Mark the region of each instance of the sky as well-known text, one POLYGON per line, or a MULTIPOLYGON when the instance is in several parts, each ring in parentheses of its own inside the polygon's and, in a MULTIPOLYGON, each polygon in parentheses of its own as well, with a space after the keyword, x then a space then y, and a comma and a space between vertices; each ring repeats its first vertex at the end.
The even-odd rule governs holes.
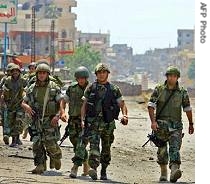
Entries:
POLYGON ((177 47, 177 29, 193 29, 195 25, 195 2, 191 0, 120 0, 77 0, 77 7, 72 10, 77 14, 76 27, 83 32, 97 32, 106 33, 110 30, 111 39, 110 37, 111 44, 126 44, 133 48, 134 54, 143 54, 147 50, 157 48, 177 47))

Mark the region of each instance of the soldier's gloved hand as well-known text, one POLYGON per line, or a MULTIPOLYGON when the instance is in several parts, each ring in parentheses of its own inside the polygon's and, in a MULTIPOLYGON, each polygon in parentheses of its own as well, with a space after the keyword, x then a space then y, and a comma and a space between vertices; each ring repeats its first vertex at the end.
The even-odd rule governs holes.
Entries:
POLYGON ((57 127, 58 126, 58 122, 60 118, 59 114, 58 116, 57 114, 56 117, 55 115, 51 121, 51 126, 53 127, 57 127))
POLYGON ((156 121, 152 121, 154 122, 151 122, 151 128, 153 131, 157 131, 158 127, 158 125, 156 121))
POLYGON ((121 120, 121 122, 123 125, 127 125, 128 123, 128 118, 125 114, 121 120))
POLYGON ((65 113, 63 113, 60 115, 60 119, 64 122, 67 122, 67 117, 65 113))
POLYGON ((189 126, 188 132, 189 134, 193 134, 194 132, 194 128, 192 123, 190 123, 189 126))
POLYGON ((85 123, 83 119, 81 122, 81 127, 82 129, 85 128, 85 123))

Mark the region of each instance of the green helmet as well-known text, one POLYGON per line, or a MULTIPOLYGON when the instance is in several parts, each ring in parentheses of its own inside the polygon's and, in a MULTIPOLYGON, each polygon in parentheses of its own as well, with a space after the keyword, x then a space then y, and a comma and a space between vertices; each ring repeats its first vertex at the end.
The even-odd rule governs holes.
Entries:
POLYGON ((103 63, 101 63, 97 64, 97 66, 95 68, 95 74, 100 71, 108 71, 106 72, 110 73, 110 71, 107 65, 103 63))
POLYGON ((49 73, 50 75, 50 69, 49 65, 45 64, 46 63, 41 63, 40 65, 39 63, 36 69, 36 73, 40 72, 41 71, 45 71, 49 73))
POLYGON ((180 72, 178 68, 174 66, 169 66, 167 69, 166 73, 165 74, 166 76, 172 74, 174 74, 178 76, 179 78, 180 76, 180 72))
POLYGON ((10 71, 15 70, 15 69, 19 70, 20 73, 21 71, 21 70, 19 66, 20 65, 17 65, 13 63, 10 69, 10 71))
POLYGON ((74 73, 75 78, 88 78, 89 76, 89 72, 87 68, 83 66, 78 67, 75 71, 75 75, 74 73))
POLYGON ((41 59, 37 61, 37 67, 39 64, 43 64, 43 63, 49 66, 50 66, 48 60, 44 59, 41 59))
POLYGON ((6 71, 11 71, 11 68, 14 67, 12 66, 16 64, 13 63, 9 63, 6 68, 6 71))

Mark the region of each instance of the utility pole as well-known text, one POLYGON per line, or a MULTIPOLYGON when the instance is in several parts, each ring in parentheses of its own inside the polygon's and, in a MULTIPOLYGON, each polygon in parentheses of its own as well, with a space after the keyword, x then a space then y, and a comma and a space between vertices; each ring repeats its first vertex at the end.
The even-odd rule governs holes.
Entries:
POLYGON ((51 27, 50 34, 51 38, 50 45, 50 60, 52 72, 52 74, 54 74, 55 64, 55 46, 54 42, 55 38, 54 32, 55 28, 55 20, 52 20, 51 23, 51 27))
POLYGON ((35 43, 35 8, 36 7, 32 6, 32 15, 31 30, 31 62, 35 62, 35 52, 36 54, 35 50, 36 52, 35 43))

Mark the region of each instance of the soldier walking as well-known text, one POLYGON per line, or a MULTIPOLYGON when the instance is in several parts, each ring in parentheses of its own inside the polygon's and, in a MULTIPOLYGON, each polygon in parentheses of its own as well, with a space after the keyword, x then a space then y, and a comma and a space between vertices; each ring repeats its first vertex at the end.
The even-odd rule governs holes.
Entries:
POLYGON ((62 99, 60 88, 57 84, 49 80, 50 70, 49 65, 43 63, 38 65, 36 69, 36 82, 34 83, 27 89, 26 94, 22 103, 22 106, 28 114, 32 116, 32 123, 29 127, 29 133, 31 137, 33 143, 34 165, 37 167, 31 171, 34 174, 41 174, 47 169, 46 164, 46 158, 47 160, 46 152, 50 159, 50 169, 54 169, 59 170, 61 167, 61 163, 62 153, 60 148, 57 143, 60 138, 60 134, 58 122, 59 118, 59 109, 60 103, 62 99))
POLYGON ((9 141, 10 131, 8 119, 8 110, 3 98, 3 87, 7 78, 7 77, 11 76, 11 69, 13 65, 15 65, 14 63, 10 63, 7 65, 6 72, 5 76, 1 79, 0 84, 0 90, 1 100, 0 98, 1 102, 1 120, 3 128, 3 140, 6 145, 9 145, 9 141))
POLYGON ((180 154, 180 150, 182 142, 182 131, 183 127, 182 118, 182 109, 186 113, 189 123, 189 134, 193 134, 194 131, 192 114, 192 110, 187 90, 180 86, 178 80, 180 76, 180 72, 178 68, 173 66, 169 66, 166 72, 166 79, 165 83, 157 86, 156 87, 152 95, 148 104, 148 110, 151 121, 151 128, 154 132, 157 137, 158 138, 166 143, 163 147, 158 147, 157 156, 158 159, 157 162, 160 165, 161 171, 160 181, 167 181, 167 172, 168 160, 169 162, 169 168, 171 169, 170 178, 170 182, 175 182, 181 177, 182 173, 180 169, 181 161, 180 154), (156 109, 156 118, 154 113, 156 109), (167 142, 169 146, 169 153, 168 149, 167 142))
POLYGON ((76 70, 74 75, 77 82, 73 82, 68 88, 64 97, 65 101, 62 105, 61 110, 62 114, 61 118, 65 123, 67 120, 67 118, 65 114, 65 107, 67 102, 69 104, 69 108, 68 113, 69 114, 68 125, 69 135, 70 141, 73 145, 75 154, 72 160, 74 164, 71 170, 70 177, 75 178, 77 177, 78 167, 83 165, 83 174, 81 175, 85 176, 88 175, 89 168, 87 160, 88 158, 88 153, 86 149, 86 147, 88 143, 88 140, 86 136, 84 139, 84 136, 82 132, 81 121, 81 114, 82 98, 84 94, 84 90, 85 90, 88 84, 88 82, 89 72, 87 68, 83 66, 79 66, 76 70))
POLYGON ((125 104, 119 87, 109 82, 108 81, 108 76, 110 72, 109 68, 105 64, 101 63, 96 66, 95 71, 96 76, 97 80, 88 87, 85 91, 83 99, 84 100, 83 105, 81 111, 81 123, 84 128, 88 130, 88 139, 90 143, 89 159, 88 162, 91 168, 89 171, 89 175, 93 180, 97 180, 97 168, 101 162, 101 180, 107 180, 107 175, 106 171, 109 164, 110 164, 111 158, 110 148, 114 140, 114 129, 116 128, 114 119, 117 119, 121 108, 122 113, 123 117, 121 122, 126 126, 128 122, 127 109, 125 104), (100 142, 101 140, 102 149, 100 149, 100 142))
MULTIPOLYGON (((8 112, 7 114, 8 118, 9 126, 10 130, 10 134, 12 137, 12 142, 9 147, 15 147, 18 145, 22 145, 22 143, 20 139, 20 134, 22 133, 23 129, 23 124, 22 120, 24 116, 24 112, 21 106, 21 103, 23 99, 24 93, 24 87, 26 86, 26 82, 21 76, 21 71, 19 66, 14 64, 13 64, 11 68, 11 76, 7 77, 4 84, 3 89, 3 96, 8 112)), ((7 140, 6 143, 8 143, 7 140)))

